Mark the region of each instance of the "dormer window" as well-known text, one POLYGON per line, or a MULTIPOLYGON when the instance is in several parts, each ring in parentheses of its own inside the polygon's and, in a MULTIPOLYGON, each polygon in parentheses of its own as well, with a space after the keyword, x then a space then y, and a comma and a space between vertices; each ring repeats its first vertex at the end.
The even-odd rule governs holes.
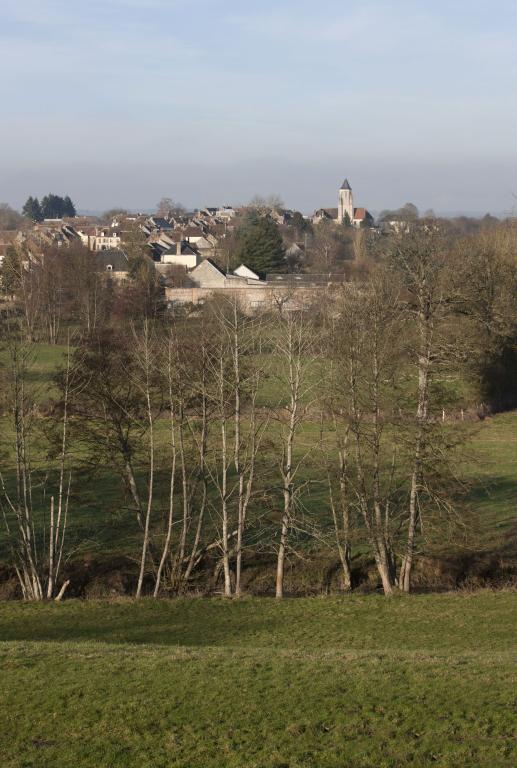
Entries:
POLYGON ((113 270, 113 265, 109 264, 108 264, 106 268, 108 272, 113 270))

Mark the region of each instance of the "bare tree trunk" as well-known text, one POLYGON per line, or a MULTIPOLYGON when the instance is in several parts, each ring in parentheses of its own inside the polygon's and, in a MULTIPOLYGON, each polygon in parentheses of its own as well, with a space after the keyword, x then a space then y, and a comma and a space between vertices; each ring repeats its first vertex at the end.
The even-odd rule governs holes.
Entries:
POLYGON ((409 592, 411 587, 411 574, 414 560, 416 532, 419 510, 418 505, 423 465, 423 456, 426 424, 428 419, 429 405, 429 384, 431 364, 432 330, 432 318, 428 316, 422 308, 419 314, 419 323, 422 346, 418 361, 418 400, 416 417, 417 425, 417 431, 414 448, 413 467, 410 486, 408 532, 406 543, 406 549, 401 566, 399 578, 399 586, 404 592, 409 592))
POLYGON ((221 471, 222 475, 221 480, 221 505, 222 527, 222 555, 224 578, 224 593, 226 597, 231 597, 232 591, 231 580, 229 545, 229 521, 228 498, 228 453, 226 417, 223 412, 221 424, 221 458, 222 466, 221 471))
POLYGON ((280 539, 277 558, 276 583, 276 598, 282 598, 284 591, 284 578, 286 549, 292 513, 292 505, 293 501, 292 494, 293 490, 292 486, 293 480, 292 476, 293 462, 293 446, 296 432, 298 404, 298 384, 294 366, 291 365, 291 380, 293 384, 293 389, 291 397, 290 417, 283 464, 282 469, 283 491, 283 511, 281 523, 280 539))
POLYGON ((293 511, 293 448, 299 420, 301 359, 300 339, 295 337, 300 333, 301 328, 295 328, 293 319, 289 317, 286 322, 285 332, 286 336, 284 350, 285 361, 287 365, 288 376, 287 383, 289 391, 289 420, 286 434, 283 439, 283 458, 281 468, 283 491, 283 509, 277 558, 275 596, 279 599, 283 597, 284 591, 285 558, 290 525, 293 511))
POLYGON ((155 455, 154 432, 154 422, 151 398, 151 386, 152 354, 150 334, 148 321, 145 321, 142 343, 141 363, 143 375, 143 382, 147 411, 147 417, 149 429, 149 470, 147 504, 144 524, 142 548, 139 573, 136 594, 136 599, 141 597, 145 572, 146 563, 149 546, 151 513, 152 509, 154 482, 154 467, 155 455))
POLYGON ((284 595, 285 556, 288 538, 290 518, 286 511, 290 506, 289 492, 284 491, 284 511, 281 522, 280 538, 277 556, 276 581, 275 584, 275 597, 281 599, 284 595))
POLYGON ((244 472, 242 475, 242 481, 239 477, 239 509, 236 550, 236 580, 235 593, 238 598, 242 593, 242 558, 243 540, 247 514, 251 498, 255 477, 255 465, 257 456, 257 452, 260 444, 261 434, 257 432, 256 417, 256 397, 258 385, 258 377, 257 377, 253 394, 251 405, 250 421, 249 452, 247 472, 247 477, 244 490, 244 472))
POLYGON ((182 526, 179 538, 179 548, 177 560, 178 578, 181 582, 181 570, 185 555, 190 515, 190 495, 185 450, 185 438, 184 436, 185 424, 184 403, 181 401, 179 415, 179 443, 180 465, 182 488, 182 526))
POLYGON ((67 453, 68 423, 68 414, 71 385, 71 363, 70 340, 68 338, 67 351, 67 360, 65 374, 63 398, 63 412, 61 436, 61 446, 58 497, 58 510, 55 530, 53 525, 54 515, 54 498, 51 499, 51 533, 49 542, 50 554, 49 574, 47 598, 51 598, 59 576, 63 553, 68 516, 68 509, 70 493, 71 475, 70 472, 65 498, 65 465, 67 453))
POLYGON ((170 426, 170 436, 172 457, 171 464, 169 494, 169 507, 166 534, 155 582, 154 597, 158 596, 161 587, 162 575, 166 561, 170 554, 170 550, 174 512, 174 497, 177 453, 176 446, 176 437, 173 390, 172 361, 171 349, 169 343, 168 366, 169 404, 170 426))
POLYGON ((342 570, 343 584, 343 590, 348 593, 352 588, 351 569, 351 551, 349 539, 349 517, 347 508, 347 504, 342 502, 342 523, 340 527, 332 486, 332 481, 329 472, 327 479, 329 490, 329 499, 334 529, 335 539, 342 570))
POLYGON ((54 572, 54 542, 55 532, 54 509, 54 496, 52 496, 50 502, 50 518, 49 541, 49 574, 47 588, 47 599, 51 598, 53 592, 54 582, 53 584, 54 572))
POLYGON ((208 496, 206 461, 208 430, 208 416, 205 374, 203 370, 202 383, 201 438, 200 438, 198 455, 199 467, 199 472, 202 484, 201 499, 198 512, 198 519, 195 534, 187 564, 183 578, 183 583, 187 584, 191 576, 192 572, 198 561, 202 530, 204 521, 208 496))
POLYGON ((351 558, 351 514, 348 496, 348 453, 349 425, 343 438, 339 436, 335 415, 334 421, 337 438, 337 442, 339 465, 339 483, 341 519, 341 533, 339 529, 337 512, 331 495, 331 505, 336 539, 343 575, 343 589, 347 592, 351 591, 352 587, 351 558))

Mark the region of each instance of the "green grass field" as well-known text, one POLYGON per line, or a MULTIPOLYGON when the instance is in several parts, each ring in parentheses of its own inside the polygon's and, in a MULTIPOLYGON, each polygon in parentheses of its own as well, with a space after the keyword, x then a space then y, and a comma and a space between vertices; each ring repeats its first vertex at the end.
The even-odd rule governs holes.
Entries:
POLYGON ((517 764, 515 717, 517 701, 516 651, 517 593, 508 591, 393 598, 360 597, 288 600, 280 603, 266 599, 231 602, 198 599, 170 601, 70 602, 59 605, 0 604, 0 658, 2 689, 0 704, 0 765, 4 768, 270 768, 310 766, 316 768, 389 768, 433 766, 495 768, 517 764))
POLYGON ((479 425, 468 449, 471 458, 462 469, 466 477, 472 484, 469 501, 477 513, 489 536, 498 538, 517 526, 516 500, 517 496, 517 412, 513 411, 486 420, 479 425))

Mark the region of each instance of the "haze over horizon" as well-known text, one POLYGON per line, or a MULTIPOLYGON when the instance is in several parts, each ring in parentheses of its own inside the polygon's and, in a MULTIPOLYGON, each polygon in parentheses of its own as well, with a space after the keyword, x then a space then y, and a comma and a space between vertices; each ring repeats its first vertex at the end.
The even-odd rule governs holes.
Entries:
POLYGON ((5 74, 0 89, 5 110, 0 151, 0 199, 19 208, 28 195, 69 194, 80 209, 100 210, 115 206, 149 210, 165 195, 190 206, 246 202, 255 194, 279 193, 288 206, 308 212, 319 206, 336 205, 337 189, 345 176, 350 179, 357 204, 375 211, 409 202, 441 212, 511 213, 517 188, 517 103, 510 97, 515 90, 517 6, 511 0, 434 2, 432 8, 407 0, 365 2, 353 8, 335 0, 314 4, 304 0, 229 2, 174 0, 98 0, 72 5, 61 0, 30 0, 17 4, 0 0, 0 60, 5 74))

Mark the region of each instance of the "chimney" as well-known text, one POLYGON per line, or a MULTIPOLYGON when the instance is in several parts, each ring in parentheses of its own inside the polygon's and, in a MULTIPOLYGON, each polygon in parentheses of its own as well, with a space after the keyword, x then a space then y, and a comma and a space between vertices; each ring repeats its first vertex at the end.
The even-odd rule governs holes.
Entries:
POLYGON ((181 255, 182 249, 182 243, 181 239, 177 242, 176 247, 176 255, 181 255))

